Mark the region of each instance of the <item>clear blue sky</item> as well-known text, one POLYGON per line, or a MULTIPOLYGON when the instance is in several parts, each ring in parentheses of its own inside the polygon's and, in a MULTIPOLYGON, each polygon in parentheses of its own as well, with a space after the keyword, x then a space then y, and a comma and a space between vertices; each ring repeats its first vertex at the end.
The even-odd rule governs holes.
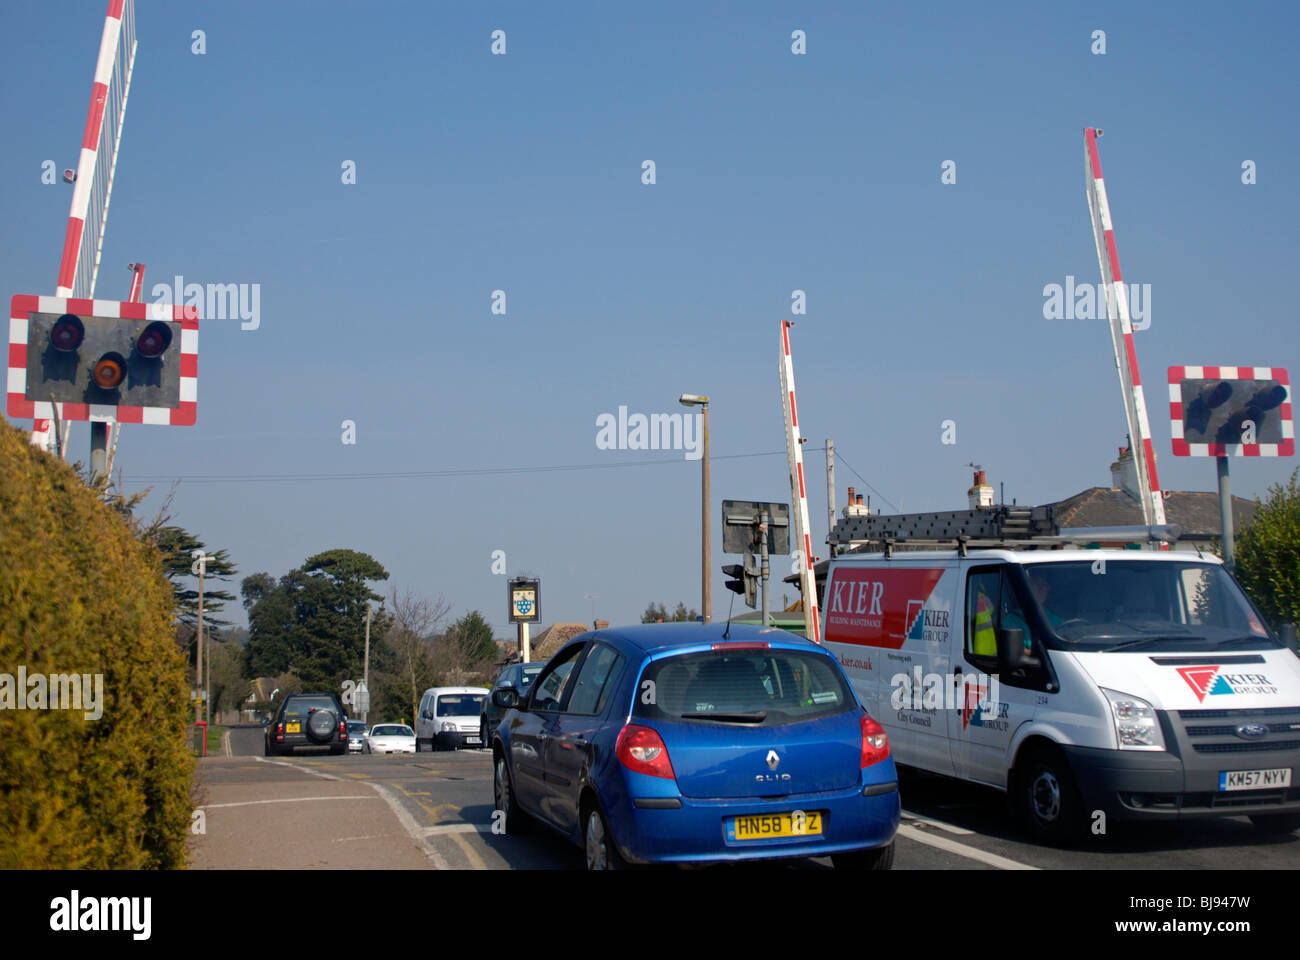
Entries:
MULTIPOLYGON (((1106 323, 1043 319, 1044 284, 1099 280, 1084 192, 1083 127, 1103 127, 1102 157, 1126 279, 1152 285, 1151 327, 1137 338, 1164 488, 1213 490, 1214 462, 1172 456, 1164 381, 1170 363, 1283 365, 1300 377, 1295 288, 1300 202, 1296 7, 1292 4, 1045 4, 675 3, 137 2, 139 46, 96 296, 125 299, 132 259, 147 262, 146 291, 181 274, 187 282, 260 284, 260 329, 212 318, 202 323, 196 427, 125 427, 117 455, 129 491, 151 486, 155 505, 176 476, 175 520, 252 572, 280 575, 318 551, 343 546, 373 553, 399 585, 452 602, 456 616, 476 607, 506 636, 505 578, 491 574, 492 551, 543 580, 543 621, 592 619, 631 622, 651 600, 699 605, 699 464, 677 453, 598 450, 595 419, 605 412, 677 413, 682 391, 712 397, 714 569, 720 567, 720 499, 789 500, 776 358, 792 289, 808 295, 792 337, 801 413, 811 449, 826 438, 878 493, 906 511, 964 508, 972 460, 1022 503, 1052 501, 1109 481, 1108 466, 1127 431, 1106 323), (333 476, 573 466, 583 470, 346 480, 333 476), (957 420, 958 444, 940 444, 940 422, 957 420), (807 55, 791 54, 792 30, 806 31, 807 55), (1106 55, 1090 53, 1092 30, 1106 31, 1106 55), (1241 184, 1242 161, 1256 162, 1258 184, 1241 184), (506 56, 490 54, 495 29, 506 31, 506 56), (356 421, 356 445, 341 444, 343 420, 356 421), (496 289, 507 292, 506 316, 490 312, 496 289), (939 182, 945 160, 956 162, 957 184, 939 182), (657 183, 641 183, 642 161, 655 161, 657 183), (202 482, 222 476, 319 478, 202 482), (206 54, 192 54, 193 30, 205 31, 206 54), (340 183, 347 160, 356 162, 356 185, 340 183)), ((42 161, 75 167, 106 2, 5 3, 0 98, 7 149, 0 152, 0 293, 53 293, 72 188, 41 183, 42 161)), ((1290 475, 1294 460, 1234 460, 1234 492, 1253 497, 1290 475)), ((826 536, 823 459, 809 449, 814 542, 826 536)), ((714 618, 728 614, 720 571, 713 584, 714 618)), ((88 427, 73 425, 72 454, 87 456, 88 427)), ((838 492, 864 483, 840 462, 838 492)))

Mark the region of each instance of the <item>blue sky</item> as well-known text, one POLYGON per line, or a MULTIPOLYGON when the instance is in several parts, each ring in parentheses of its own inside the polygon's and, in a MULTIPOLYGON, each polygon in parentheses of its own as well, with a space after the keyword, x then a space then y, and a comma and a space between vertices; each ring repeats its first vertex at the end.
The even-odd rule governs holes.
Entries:
MULTIPOLYGON (((963 508, 973 460, 1020 502, 1049 502, 1101 484, 1127 429, 1105 321, 1043 319, 1044 285, 1099 280, 1084 192, 1083 127, 1102 127, 1101 152, 1125 279, 1151 285, 1151 326, 1137 338, 1164 488, 1213 490, 1213 461, 1172 456, 1164 383, 1169 364, 1214 363, 1300 367, 1294 282, 1298 241, 1296 7, 1286 4, 927 4, 924 9, 848 3, 220 3, 137 1, 138 50, 96 296, 125 299, 133 259, 147 263, 146 286, 185 282, 259 284, 260 326, 212 318, 201 323, 198 424, 188 428, 126 426, 117 452, 128 492, 152 486, 155 505, 175 477, 174 518, 249 572, 281 574, 321 550, 344 546, 373 553, 399 585, 482 613, 506 636, 505 578, 491 574, 493 550, 543 581, 543 620, 635 621, 649 601, 699 603, 699 463, 675 452, 598 450, 596 419, 607 412, 675 413, 682 391, 711 396, 714 569, 720 564, 720 499, 789 500, 777 368, 780 323, 797 288, 808 297, 791 338, 808 452, 814 543, 826 538, 822 441, 835 439, 840 505, 850 483, 907 511, 963 508), (957 444, 940 443, 943 420, 957 421, 957 444), (491 55, 492 31, 506 31, 506 55, 491 55), (791 53, 793 30, 806 31, 807 54, 791 53), (506 315, 491 313, 493 290, 506 291, 506 315), (1241 184, 1244 160, 1255 161, 1258 183, 1241 184), (1090 53, 1095 29, 1106 31, 1106 54, 1090 53), (341 443, 343 420, 356 422, 356 444, 341 443), (642 184, 642 161, 655 161, 656 183, 642 184), (946 160, 956 163, 956 184, 940 183, 946 160), (356 184, 341 183, 343 162, 355 162, 356 184), (341 474, 425 474, 340 480, 341 474)), ((75 167, 105 2, 5 3, 0 28, 12 40, 0 71, 0 111, 10 148, 0 153, 0 290, 53 294, 72 188, 41 183, 41 162, 75 167)), ((1233 492, 1253 497, 1291 474, 1293 459, 1234 461, 1233 492)), ((71 454, 87 456, 88 427, 73 425, 71 454)), ((720 571, 713 584, 714 618, 727 616, 720 571)))

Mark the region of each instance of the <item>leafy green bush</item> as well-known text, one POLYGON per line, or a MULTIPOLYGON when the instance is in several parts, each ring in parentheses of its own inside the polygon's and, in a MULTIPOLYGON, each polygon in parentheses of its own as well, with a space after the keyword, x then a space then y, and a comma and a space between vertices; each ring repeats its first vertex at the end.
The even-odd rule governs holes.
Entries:
POLYGON ((1284 623, 1300 623, 1300 473, 1300 469, 1293 472, 1287 485, 1275 484, 1269 488, 1269 496, 1235 544, 1235 575, 1272 628, 1276 630, 1284 623))
POLYGON ((0 674, 8 675, 9 702, 0 705, 0 868, 172 868, 184 866, 193 769, 187 742, 188 685, 184 659, 173 640, 174 591, 163 575, 158 552, 138 539, 125 516, 102 503, 66 464, 32 447, 23 431, 0 424, 0 674), (102 717, 87 719, 87 709, 14 709, 19 668, 29 676, 79 673, 102 677, 102 717))

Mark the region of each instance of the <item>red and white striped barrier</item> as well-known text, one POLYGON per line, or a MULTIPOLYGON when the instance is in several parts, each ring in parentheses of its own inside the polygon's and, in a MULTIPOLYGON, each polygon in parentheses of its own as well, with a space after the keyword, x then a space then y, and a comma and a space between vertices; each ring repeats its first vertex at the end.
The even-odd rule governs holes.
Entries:
POLYGON ((1123 280, 1097 145, 1098 130, 1085 128, 1086 190, 1103 283, 1108 292, 1107 308, 1137 473, 1145 525, 1162 525, 1166 523, 1164 503, 1158 480, 1153 446, 1133 335, 1126 287, 1123 280))
POLYGON ((780 374, 792 495, 796 527, 796 541, 799 546, 799 559, 802 599, 805 621, 805 634, 809 640, 820 643, 821 638, 814 566, 816 561, 812 551, 800 430, 798 418, 793 368, 788 331, 792 324, 782 319, 780 374))

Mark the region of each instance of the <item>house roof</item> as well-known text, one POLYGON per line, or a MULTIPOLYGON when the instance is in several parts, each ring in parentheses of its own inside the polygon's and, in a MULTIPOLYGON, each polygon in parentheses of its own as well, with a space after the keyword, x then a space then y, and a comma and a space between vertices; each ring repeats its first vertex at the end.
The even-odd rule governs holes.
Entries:
POLYGON ((592 629, 585 623, 560 622, 550 625, 530 640, 530 653, 533 661, 546 661, 552 656, 566 643, 573 638, 592 629))
MULTIPOLYGON (((1093 527, 1143 524, 1141 505, 1121 489, 1093 487, 1051 505, 1055 522, 1059 527, 1093 527)), ((1218 493, 1168 490, 1165 494, 1166 523, 1182 526, 1186 539, 1208 539, 1220 537, 1221 532, 1218 493)), ((1233 528, 1239 532, 1254 519, 1258 506, 1256 502, 1233 496, 1233 528)))

